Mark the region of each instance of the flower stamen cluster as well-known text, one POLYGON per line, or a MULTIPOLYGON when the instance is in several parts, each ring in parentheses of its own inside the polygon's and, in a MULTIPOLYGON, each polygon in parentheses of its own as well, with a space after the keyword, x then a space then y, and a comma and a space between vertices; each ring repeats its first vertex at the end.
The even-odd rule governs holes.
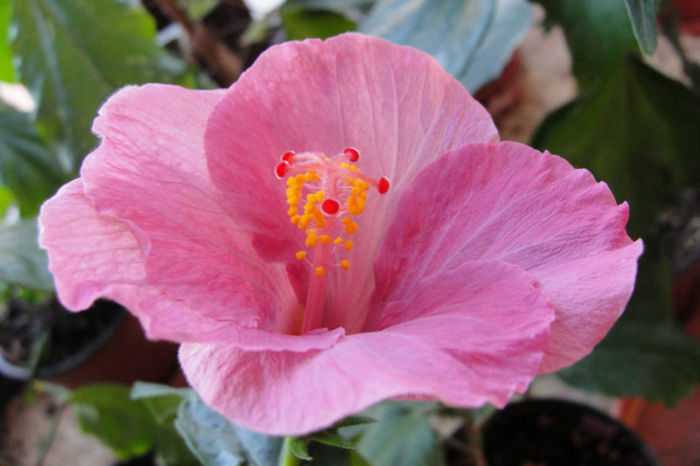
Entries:
POLYGON ((348 148, 331 159, 318 152, 297 153, 290 151, 284 153, 274 171, 278 180, 288 176, 286 193, 290 222, 305 232, 304 249, 296 251, 297 260, 309 262, 313 273, 307 297, 305 314, 302 332, 317 328, 321 323, 325 283, 324 274, 331 264, 347 271, 351 264, 348 258, 335 258, 340 245, 348 253, 354 248, 354 241, 348 238, 360 229, 355 219, 364 212, 368 198, 368 191, 373 185, 381 195, 388 191, 390 184, 386 176, 376 179, 366 176, 353 163, 359 160, 359 152, 353 148, 348 148), (311 249, 315 251, 311 261, 308 256, 311 249), (309 315, 314 315, 313 324, 309 320, 309 315))

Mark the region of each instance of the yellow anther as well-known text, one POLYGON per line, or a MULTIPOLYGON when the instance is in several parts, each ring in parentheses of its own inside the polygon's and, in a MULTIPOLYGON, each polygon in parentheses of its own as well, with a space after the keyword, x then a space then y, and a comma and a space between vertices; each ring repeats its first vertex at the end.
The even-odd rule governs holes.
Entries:
POLYGON ((359 168, 357 166, 351 165, 350 168, 350 170, 355 171, 359 171, 359 168))
POLYGON ((350 261, 346 259, 341 261, 340 265, 343 270, 348 270, 350 266, 350 261))
POLYGON ((331 240, 330 236, 328 235, 321 235, 320 239, 323 244, 330 244, 331 240))
POLYGON ((346 232, 349 234, 354 234, 358 229, 358 224, 348 217, 345 217, 343 220, 344 227, 346 232))
POLYGON ((343 243, 343 239, 341 237, 337 237, 336 239, 335 237, 334 244, 338 245, 343 243))
POLYGON ((315 230, 311 228, 310 228, 306 231, 307 235, 305 243, 307 247, 314 247, 317 245, 318 239, 317 234, 315 230))
POLYGON ((347 169, 351 168, 350 167, 350 164, 346 163, 348 162, 343 162, 342 164, 341 162, 341 167, 347 169))
POLYGON ((296 258, 299 260, 303 260, 306 258, 307 254, 307 252, 303 250, 296 252, 296 258))
POLYGON ((298 208, 295 206, 291 206, 288 211, 288 215, 291 217, 292 217, 298 214, 298 208))
POLYGON ((322 267, 316 267, 314 271, 315 274, 320 277, 321 276, 323 276, 324 272, 324 268, 322 267))
POLYGON ((351 251, 352 250, 354 246, 354 242, 351 240, 346 240, 344 243, 344 247, 347 251, 351 251))

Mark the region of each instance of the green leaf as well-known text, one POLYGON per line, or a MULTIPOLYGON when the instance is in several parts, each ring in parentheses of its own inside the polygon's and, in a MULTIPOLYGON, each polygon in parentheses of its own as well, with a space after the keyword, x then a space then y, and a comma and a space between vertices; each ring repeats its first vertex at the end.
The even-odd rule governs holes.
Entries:
POLYGON ((199 21, 203 18, 217 6, 220 0, 180 0, 183 5, 185 6, 188 16, 195 21, 199 21))
POLYGON ((333 425, 332 429, 338 429, 344 427, 354 426, 374 423, 378 421, 373 418, 367 416, 357 415, 349 416, 337 422, 333 425))
POLYGON ((590 356, 579 363, 558 373, 561 378, 568 383, 588 390, 600 392, 616 397, 631 396, 642 397, 651 401, 662 401, 668 405, 674 405, 682 398, 691 394, 700 381, 700 343, 675 326, 668 323, 635 322, 634 320, 623 320, 618 323, 590 356))
POLYGON ((454 76, 459 76, 467 66, 489 27, 496 9, 496 3, 490 0, 379 0, 374 6, 367 17, 360 26, 360 32, 370 35, 382 37, 396 44, 407 45, 420 49, 434 56, 443 67, 454 76))
POLYGON ((15 201, 13 194, 7 187, 0 185, 0 220, 4 217, 8 209, 15 201))
POLYGON ((40 204, 57 190, 67 179, 58 163, 57 157, 45 147, 31 122, 29 115, 7 107, 0 106, 0 183, 6 186, 12 191, 17 202, 22 216, 37 215, 40 204))
POLYGON ((193 390, 188 388, 175 388, 168 385, 138 381, 133 384, 130 394, 131 399, 140 399, 174 395, 182 398, 186 398, 193 395, 193 390))
POLYGON ((656 10, 656 0, 625 0, 625 4, 631 21, 634 33, 640 48, 645 54, 650 55, 655 51, 657 43, 656 10))
POLYGON ((143 403, 131 400, 129 396, 129 388, 124 386, 99 384, 87 386, 76 390, 69 400, 84 432, 95 436, 103 443, 111 449, 118 458, 122 460, 144 455, 150 451, 153 445, 153 432, 151 428, 151 421, 148 411, 143 403))
POLYGON ((180 395, 169 394, 136 400, 130 397, 130 390, 126 386, 103 384, 97 384, 78 389, 68 400, 73 406, 83 429, 88 433, 95 436, 107 446, 111 448, 119 458, 124 459, 140 456, 151 450, 155 453, 157 463, 169 466, 189 466, 197 463, 173 425, 179 404, 183 401, 180 395))
POLYGON ((324 39, 345 32, 355 30, 356 24, 348 19, 340 13, 322 10, 299 8, 284 8, 281 13, 283 26, 287 35, 287 40, 299 40, 307 38, 319 38, 324 39))
POLYGON ((190 450, 204 466, 230 466, 242 464, 246 461, 253 465, 262 466, 277 464, 282 443, 282 438, 260 434, 233 424, 224 417, 207 406, 195 396, 181 403, 175 424, 176 428, 185 441, 190 450))
POLYGON ((457 77, 462 84, 470 91, 475 92, 483 86, 499 76, 532 24, 533 12, 531 4, 525 0, 497 0, 494 16, 481 42, 476 49, 468 65, 457 77))
POLYGON ((12 53, 9 46, 10 32, 10 22, 12 3, 13 0, 4 0, 0 2, 0 81, 7 82, 15 82, 15 75, 12 60, 12 53))
POLYGON ((674 204, 685 187, 700 186, 700 159, 697 152, 700 142, 698 127, 700 120, 700 98, 682 85, 665 77, 636 59, 629 59, 613 73, 609 74, 595 90, 550 115, 539 129, 533 141, 534 146, 565 156, 574 166, 589 168, 597 178, 607 182, 618 201, 627 200, 630 205, 630 221, 627 229, 633 237, 645 236, 655 231, 656 221, 661 212, 674 204))
POLYGON ((352 442, 347 440, 335 433, 326 430, 324 431, 320 431, 308 436, 310 440, 330 446, 346 449, 355 449, 355 444, 352 442))
POLYGON ((611 396, 635 396, 672 405, 691 393, 700 381, 700 343, 686 334, 672 322, 670 308, 671 283, 669 271, 656 238, 646 240, 646 250, 640 261, 635 292, 625 313, 602 342, 595 348, 592 354, 573 366, 556 373, 566 382, 588 390, 601 392, 611 396))
POLYGON ((49 291, 53 290, 53 279, 48 270, 46 253, 38 247, 37 240, 38 233, 36 219, 26 219, 9 226, 5 225, 0 226, 0 281, 21 285, 33 289, 49 291))
POLYGON ((376 423, 369 425, 364 431, 356 444, 357 452, 373 466, 428 466, 432 464, 431 459, 438 444, 436 436, 430 426, 427 411, 435 404, 413 403, 388 401, 376 405, 365 411, 365 415, 377 419, 376 423))
POLYGON ((308 440, 303 437, 292 437, 286 440, 289 442, 289 449, 294 456, 300 459, 309 461, 313 459, 308 452, 308 440))
POLYGON ((623 0, 532 0, 545 6, 548 23, 557 23, 562 26, 573 58, 573 70, 582 88, 587 88, 616 68, 628 53, 636 48, 636 43, 623 0))
POLYGON ((140 8, 133 7, 116 0, 22 0, 15 3, 14 18, 17 34, 13 44, 14 54, 19 60, 19 75, 38 103, 38 116, 50 138, 59 137, 67 154, 66 159, 75 172, 83 156, 97 143, 90 131, 92 121, 100 104, 117 89, 127 84, 153 81, 172 82, 183 79, 184 64, 165 53, 155 44, 155 30, 152 18, 140 8))
POLYGON ((360 32, 381 37, 398 44, 412 46, 433 55, 446 70, 461 81, 472 93, 499 75, 518 44, 530 26, 532 18, 532 7, 526 0, 438 0, 379 0, 372 9, 369 15, 360 25, 360 32))

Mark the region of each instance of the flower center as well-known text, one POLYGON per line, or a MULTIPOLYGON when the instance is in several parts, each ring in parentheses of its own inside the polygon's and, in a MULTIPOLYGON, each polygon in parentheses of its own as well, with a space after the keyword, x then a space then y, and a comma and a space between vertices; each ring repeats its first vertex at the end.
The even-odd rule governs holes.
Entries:
POLYGON ((359 152, 353 148, 349 148, 332 158, 316 152, 295 153, 290 151, 283 154, 274 171, 278 180, 288 177, 286 194, 290 221, 306 233, 305 248, 295 253, 298 260, 307 262, 312 270, 301 329, 302 333, 321 327, 325 292, 325 275, 330 267, 348 270, 351 265, 345 254, 353 249, 354 243, 351 237, 360 229, 356 219, 364 210, 368 196, 367 192, 373 185, 381 195, 388 191, 390 184, 386 177, 375 179, 364 175, 353 163, 359 160, 359 152), (312 251, 314 257, 308 257, 312 251))

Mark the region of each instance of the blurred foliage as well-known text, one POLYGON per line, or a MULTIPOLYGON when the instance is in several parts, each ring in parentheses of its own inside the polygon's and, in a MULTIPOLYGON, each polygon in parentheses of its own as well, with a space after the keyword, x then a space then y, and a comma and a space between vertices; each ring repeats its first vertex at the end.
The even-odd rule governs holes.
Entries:
POLYGON ((581 388, 620 397, 629 396, 642 397, 651 401, 661 401, 668 405, 674 405, 682 398, 691 394, 700 379, 700 343, 674 324, 671 315, 670 276, 667 265, 658 245, 647 241, 645 254, 641 257, 635 292, 625 313, 605 338, 588 357, 571 367, 557 373, 566 382, 581 388))
POLYGON ((355 30, 356 24, 348 19, 342 14, 334 11, 299 8, 285 8, 281 12, 283 26, 288 40, 298 40, 311 37, 324 39, 345 32, 355 30))
POLYGON ((600 79, 615 71, 620 64, 632 49, 636 48, 636 43, 623 0, 532 0, 545 7, 547 24, 558 24, 562 26, 573 60, 573 72, 578 79, 580 88, 584 91, 600 79))
POLYGON ((130 388, 125 386, 106 384, 96 384, 79 388, 68 397, 67 401, 72 407, 84 432, 94 436, 111 449, 119 460, 128 460, 153 452, 158 463, 167 466, 188 466, 198 464, 176 431, 173 423, 182 398, 176 394, 163 394, 145 399, 131 399, 130 388))
POLYGON ((700 146, 700 97, 681 84, 662 75, 640 61, 632 58, 622 60, 616 68, 602 77, 594 91, 583 94, 574 101, 550 115, 541 126, 533 141, 534 145, 565 156, 573 165, 590 169, 597 178, 607 181, 619 201, 627 200, 631 205, 628 230, 633 237, 645 237, 655 231, 657 220, 661 212, 674 204, 685 187, 700 186, 700 158, 697 151, 700 146))
MULTIPOLYGON (((670 309, 671 268, 662 249, 657 226, 658 216, 672 207, 685 187, 700 187, 700 98, 683 85, 664 76, 639 60, 639 50, 651 54, 656 42, 655 0, 532 0, 545 7, 547 25, 561 24, 569 46, 581 95, 549 116, 538 131, 533 144, 566 157, 576 166, 589 168, 598 179, 606 180, 617 197, 630 203, 629 234, 644 238, 646 251, 640 263, 636 291, 623 318, 589 357, 558 375, 577 386, 617 396, 639 396, 672 404, 700 382, 700 345, 673 324, 670 309)), ((0 2, 0 81, 19 81, 28 87, 38 107, 31 114, 0 106, 0 213, 7 221, 18 208, 23 220, 0 226, 0 281, 46 290, 52 286, 44 252, 37 247, 35 216, 42 201, 76 173, 81 161, 97 142, 89 127, 101 103, 121 86, 155 81, 197 86, 196 72, 157 44, 154 20, 133 0, 4 0, 0 2)), ((472 92, 499 75, 532 22, 532 6, 524 0, 290 0, 266 23, 258 22, 243 41, 253 42, 286 34, 287 38, 325 37, 354 29, 429 52, 472 92)), ((266 436, 239 427, 205 405, 192 391, 139 383, 130 394, 126 387, 103 385, 81 388, 68 398, 85 430, 105 443, 122 459, 153 451, 165 465, 277 464, 283 439, 266 436)), ((386 402, 365 410, 377 423, 339 426, 289 441, 299 455, 313 457, 311 464, 366 465, 442 465, 443 441, 429 425, 437 405, 430 403, 386 402)), ((176 0, 176 4, 197 24, 219 4, 218 0, 176 0)), ((187 47, 195 38, 187 37, 168 48, 187 47)), ((680 43, 669 28, 672 42, 680 52, 680 43)))
POLYGON ((650 55, 655 51, 657 43, 657 29, 656 0, 625 0, 625 4, 631 21, 634 33, 640 48, 645 54, 650 55))
POLYGON ((69 173, 75 174, 83 157, 98 142, 89 130, 98 108, 109 95, 124 85, 158 81, 193 85, 194 79, 182 61, 175 58, 156 45, 154 23, 151 17, 141 9, 113 0, 17 0, 13 4, 13 21, 17 31, 12 46, 19 63, 18 72, 20 80, 26 85, 37 103, 37 117, 43 132, 59 155, 63 157, 69 173))
POLYGON ((25 219, 10 225, 0 225, 0 282, 5 282, 25 286, 33 289, 49 291, 53 289, 53 279, 48 270, 46 253, 37 246, 37 228, 35 219, 25 219))
POLYGON ((482 86, 499 75, 531 24, 532 16, 531 6, 524 0, 442 0, 438 1, 424 0, 378 0, 368 15, 360 24, 359 31, 370 35, 382 37, 394 43, 415 47, 433 55, 445 69, 460 80, 469 91, 475 92, 482 86))
POLYGON ((634 39, 621 1, 612 2, 595 0, 590 2, 544 2, 550 20, 561 23, 572 51, 574 71, 583 89, 578 98, 548 116, 534 137, 533 145, 565 156, 574 166, 589 168, 597 179, 605 180, 619 201, 627 201, 631 207, 628 231, 633 238, 642 237, 645 243, 645 252, 640 261, 635 292, 623 316, 592 354, 572 367, 558 373, 568 383, 615 396, 637 396, 672 404, 690 393, 700 380, 700 343, 689 337, 672 321, 670 289, 672 278, 666 256, 662 250, 658 224, 659 216, 677 203, 682 192, 689 187, 700 187, 700 158, 697 151, 700 146, 700 97, 685 86, 657 72, 638 59, 634 39))
POLYGON ((0 2, 0 81, 7 82, 15 82, 15 75, 12 60, 12 54, 9 45, 9 38, 10 40, 9 30, 11 14, 9 0, 0 2))
POLYGON ((60 166, 54 153, 47 148, 37 132, 29 115, 4 106, 0 102, 0 182, 12 191, 22 216, 28 216, 37 215, 39 207, 43 201, 54 193, 68 178, 60 166))

